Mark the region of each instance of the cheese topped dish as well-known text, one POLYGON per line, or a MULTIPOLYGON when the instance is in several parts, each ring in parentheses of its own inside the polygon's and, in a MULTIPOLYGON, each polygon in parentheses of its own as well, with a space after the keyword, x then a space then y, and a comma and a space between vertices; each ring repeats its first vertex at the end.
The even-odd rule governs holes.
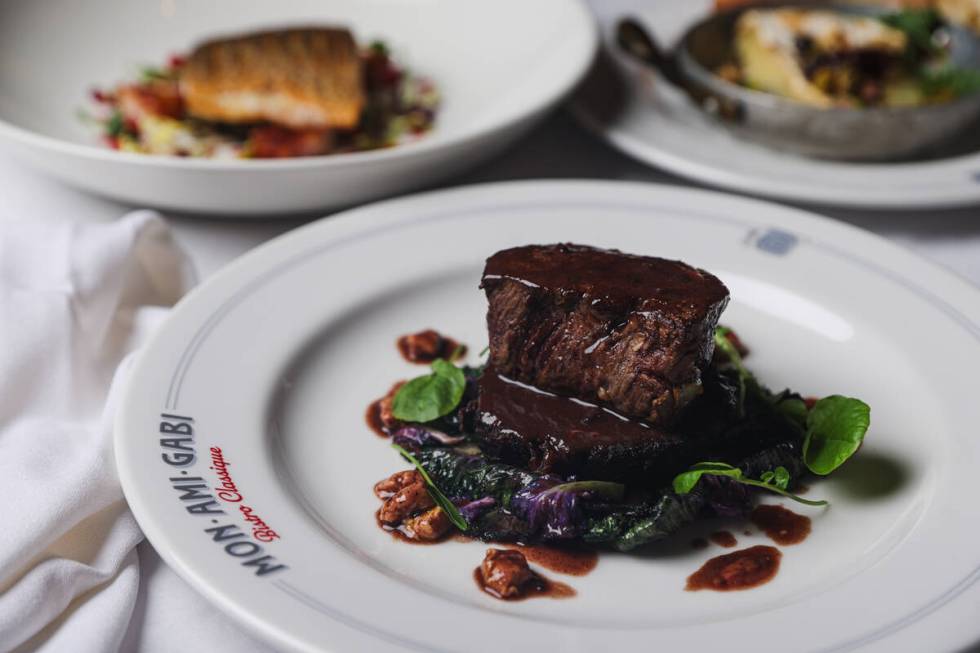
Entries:
POLYGON ((188 57, 173 57, 166 67, 145 69, 139 80, 92 93, 99 106, 94 118, 110 148, 133 152, 194 157, 233 158, 282 158, 367 150, 396 145, 428 132, 433 126, 440 97, 431 81, 413 76, 394 62, 385 46, 378 42, 362 50, 346 28, 321 27, 266 31, 209 41, 195 48, 188 57))
POLYGON ((876 17, 837 12, 831 9, 811 9, 790 7, 746 10, 736 21, 734 35, 735 64, 718 71, 720 75, 749 87, 819 107, 854 106, 912 106, 943 101, 980 88, 980 75, 977 71, 956 69, 946 65, 942 21, 933 10, 913 10, 876 17))

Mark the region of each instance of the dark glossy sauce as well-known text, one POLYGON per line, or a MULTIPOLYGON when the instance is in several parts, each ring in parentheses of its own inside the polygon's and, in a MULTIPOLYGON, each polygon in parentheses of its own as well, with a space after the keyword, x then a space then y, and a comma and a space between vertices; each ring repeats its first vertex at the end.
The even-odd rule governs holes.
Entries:
POLYGON ((594 570, 598 563, 598 552, 593 550, 543 545, 530 546, 520 545, 512 547, 524 554, 526 559, 551 571, 568 575, 583 576, 594 570))
POLYGON ((678 261, 654 257, 640 256, 574 244, 524 246, 498 251, 487 260, 482 281, 483 288, 489 288, 502 279, 513 279, 528 286, 586 295, 601 304, 630 305, 640 311, 677 306, 682 310, 695 312, 718 304, 727 298, 728 292, 724 285, 713 275, 678 261))
POLYGON ((811 521, 809 517, 797 514, 781 506, 775 505, 760 505, 755 508, 750 516, 753 523, 775 542, 782 545, 790 545, 802 542, 811 533, 811 521))
POLYGON ((451 338, 447 337, 432 329, 428 329, 417 333, 404 335, 397 339, 396 345, 403 358, 408 362, 422 364, 427 364, 439 358, 448 360, 455 356, 460 357, 466 354, 466 346, 451 338))
POLYGON ((576 590, 567 584, 549 579, 535 572, 530 580, 523 585, 521 593, 513 596, 503 597, 485 584, 481 567, 474 568, 473 578, 479 588, 487 594, 499 600, 508 601, 520 601, 530 598, 547 598, 560 599, 571 598, 577 595, 576 590))
POLYGON ((560 468, 563 458, 573 458, 598 445, 620 445, 627 446, 631 443, 648 443, 655 440, 667 448, 684 444, 681 438, 644 422, 627 418, 611 410, 587 402, 555 395, 512 380, 488 368, 479 379, 479 419, 486 428, 501 432, 515 432, 525 440, 540 443, 551 453, 553 459, 534 466, 543 469, 560 468))
POLYGON ((731 532, 723 530, 715 532, 710 535, 710 540, 719 546, 726 548, 731 548, 737 545, 737 539, 731 532))
POLYGON ((712 558, 687 579, 686 590, 691 591, 701 590, 728 591, 749 589, 763 584, 769 581, 777 574, 782 553, 772 546, 759 545, 712 558))
POLYGON ((367 425, 373 432, 382 437, 388 437, 390 434, 390 430, 385 424, 382 418, 382 404, 386 401, 391 399, 397 391, 405 382, 400 380, 394 384, 385 396, 373 401, 367 408, 365 412, 365 421, 367 425))

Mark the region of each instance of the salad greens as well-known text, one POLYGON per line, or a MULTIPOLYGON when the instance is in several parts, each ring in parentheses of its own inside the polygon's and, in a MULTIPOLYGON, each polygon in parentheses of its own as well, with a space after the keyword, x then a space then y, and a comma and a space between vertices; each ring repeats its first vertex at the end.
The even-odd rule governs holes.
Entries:
POLYGON ((790 479, 789 471, 784 466, 778 466, 773 470, 769 470, 760 475, 760 480, 751 479, 744 475, 741 469, 722 462, 702 462, 694 465, 687 471, 676 476, 673 481, 673 488, 676 493, 682 495, 691 492, 704 475, 724 476, 742 484, 769 490, 803 504, 815 506, 829 505, 826 500, 808 500, 791 493, 787 489, 790 479))
POLYGON ((870 423, 870 407, 862 401, 838 395, 833 395, 819 400, 809 411, 806 417, 806 433, 803 445, 803 454, 804 462, 810 471, 819 475, 826 475, 834 471, 859 449, 870 423))
POLYGON ((942 48, 933 37, 936 29, 942 25, 943 21, 939 13, 934 8, 917 8, 915 9, 907 9, 897 12, 881 16, 879 20, 889 26, 905 33, 908 41, 908 51, 907 56, 914 61, 922 57, 942 53, 942 48))
POLYGON ((401 454, 408 462, 412 463, 423 479, 426 485, 427 490, 435 503, 445 512, 452 523, 461 531, 466 531, 469 527, 467 522, 453 502, 449 500, 435 484, 421 463, 407 450, 397 444, 392 444, 393 448, 401 454))
POLYGON ((923 71, 920 77, 920 82, 924 92, 928 95, 937 95, 944 92, 951 93, 954 97, 971 94, 980 91, 980 70, 947 66, 934 70, 923 71))
POLYGON ((760 384, 745 366, 738 352, 726 335, 731 331, 724 327, 717 327, 714 337, 715 345, 727 360, 726 365, 737 371, 739 403, 739 414, 744 415, 745 397, 750 393, 768 403, 804 430, 803 451, 804 462, 809 470, 818 475, 827 475, 839 467, 859 448, 870 425, 870 407, 861 400, 837 395, 829 396, 819 400, 810 409, 802 399, 787 391, 775 395, 760 384))
POLYGON ((432 364, 430 374, 414 378, 402 386, 394 396, 392 410, 394 417, 400 420, 411 422, 429 422, 452 412, 461 401, 466 387, 466 379, 463 370, 443 359, 437 359, 432 364))

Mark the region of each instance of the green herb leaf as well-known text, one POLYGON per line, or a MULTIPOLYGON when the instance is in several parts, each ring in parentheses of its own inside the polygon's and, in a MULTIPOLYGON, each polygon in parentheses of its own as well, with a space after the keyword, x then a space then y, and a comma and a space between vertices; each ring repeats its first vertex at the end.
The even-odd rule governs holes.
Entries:
POLYGON ((487 345, 479 352, 478 357, 482 357, 486 355, 489 351, 491 346, 487 345))
POLYGON ((909 9, 879 17, 881 22, 905 33, 908 40, 908 57, 914 60, 928 55, 940 53, 941 49, 933 39, 933 34, 943 23, 942 17, 935 9, 928 8, 924 9, 909 9))
POLYGON ((725 463, 715 462, 702 462, 694 465, 687 471, 677 475, 673 481, 673 488, 676 493, 681 494, 686 494, 693 490, 704 474, 726 476, 739 480, 742 475, 741 470, 725 463))
POLYGON ((105 129, 108 136, 115 137, 119 136, 123 132, 124 126, 124 121, 121 111, 115 110, 109 117, 105 124, 105 129))
POLYGON ((928 96, 935 96, 947 93, 955 97, 967 95, 980 91, 980 70, 948 66, 935 70, 926 70, 921 73, 920 81, 923 93, 928 96))
POLYGON ((760 476, 760 480, 767 485, 771 485, 777 488, 785 490, 789 486, 790 476, 788 471, 784 466, 779 466, 774 470, 770 470, 765 472, 760 476))
POLYGON ((171 78, 171 75, 165 71, 159 68, 150 66, 145 66, 140 69, 140 80, 146 82, 157 80, 166 80, 171 78))
POLYGON ((808 413, 806 423, 806 433, 803 445, 803 458, 806 465, 814 474, 826 475, 834 471, 858 450, 870 425, 870 407, 865 403, 857 399, 837 395, 833 395, 819 400, 808 413))
POLYGON ((394 397, 392 408, 394 417, 400 420, 412 422, 429 422, 449 413, 459 404, 465 390, 466 380, 462 370, 444 359, 438 359, 432 363, 432 373, 412 379, 401 387, 394 397))
POLYGON ((442 492, 434 483, 429 475, 421 464, 412 454, 402 447, 396 444, 392 444, 393 448, 415 467, 422 477, 426 485, 427 490, 435 503, 445 512, 452 523, 461 531, 466 531, 469 527, 468 523, 455 505, 442 492))
POLYGON ((760 480, 751 479, 744 476, 741 470, 725 463, 717 462, 702 462, 694 465, 687 471, 677 475, 673 481, 673 489, 678 494, 686 494, 693 490, 701 478, 705 475, 725 476, 739 483, 768 490, 803 504, 814 506, 823 506, 829 503, 824 500, 808 500, 786 491, 790 481, 789 474, 785 467, 779 466, 775 470, 766 472, 761 475, 760 480))

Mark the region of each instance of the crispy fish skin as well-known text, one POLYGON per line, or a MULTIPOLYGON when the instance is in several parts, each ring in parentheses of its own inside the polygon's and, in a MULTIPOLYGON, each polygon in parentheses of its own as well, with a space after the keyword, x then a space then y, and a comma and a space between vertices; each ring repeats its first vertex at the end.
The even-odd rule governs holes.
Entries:
POLYGON ((263 32, 210 41, 197 47, 189 57, 180 74, 180 89, 189 113, 199 118, 226 123, 247 123, 263 121, 298 129, 311 128, 353 129, 358 124, 365 101, 361 60, 354 38, 348 30, 337 28, 298 28, 263 32))

